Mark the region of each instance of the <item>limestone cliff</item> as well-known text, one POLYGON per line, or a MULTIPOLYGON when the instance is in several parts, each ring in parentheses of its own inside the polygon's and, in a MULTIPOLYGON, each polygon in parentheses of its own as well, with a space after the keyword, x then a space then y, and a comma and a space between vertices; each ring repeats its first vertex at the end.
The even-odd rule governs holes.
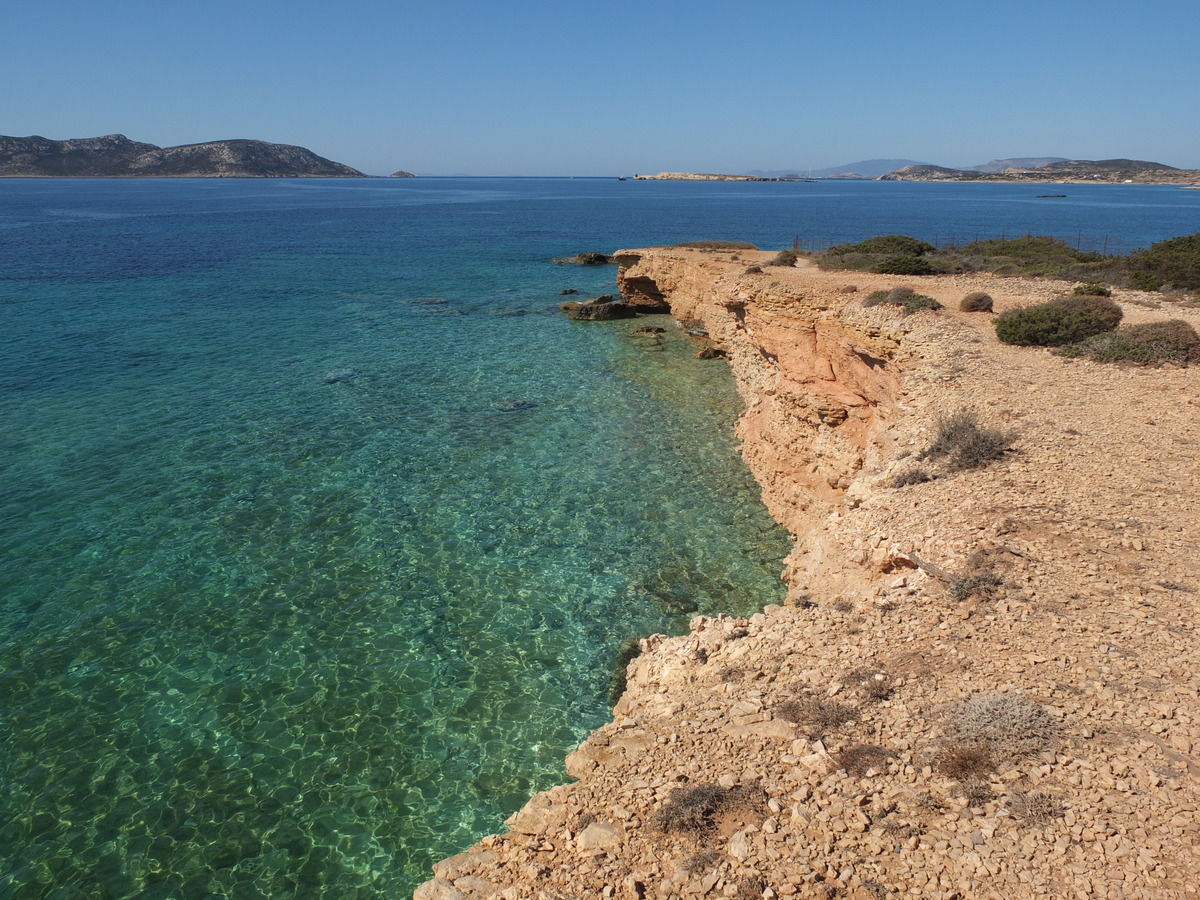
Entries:
MULTIPOLYGON (((435 878, 418 889, 417 898, 849 898, 1199 898, 1200 888, 1200 645, 1194 539, 1200 520, 1200 375, 1195 368, 1118 369, 997 343, 987 314, 957 312, 965 293, 986 289, 1000 310, 1070 290, 1070 284, 957 275, 922 278, 919 289, 948 307, 904 317, 894 306, 863 307, 868 291, 898 286, 894 277, 759 266, 770 254, 660 248, 619 253, 622 294, 661 298, 678 322, 723 349, 747 404, 738 426, 744 456, 763 487, 764 501, 797 538, 788 568, 789 602, 746 619, 697 617, 685 637, 646 637, 612 721, 596 731, 566 761, 575 782, 538 795, 509 820, 509 830, 435 866, 435 878), (939 415, 965 408, 1012 434, 1012 450, 986 469, 957 471, 923 455, 939 415), (928 481, 896 480, 921 468, 928 481)), ((1117 291, 1128 322, 1181 317, 1197 324, 1200 314, 1152 295, 1117 291)))

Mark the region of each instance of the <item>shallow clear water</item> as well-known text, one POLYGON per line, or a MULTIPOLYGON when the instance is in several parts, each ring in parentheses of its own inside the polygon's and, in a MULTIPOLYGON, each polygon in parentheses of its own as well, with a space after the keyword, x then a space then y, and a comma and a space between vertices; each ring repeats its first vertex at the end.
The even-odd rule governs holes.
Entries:
MULTIPOLYGON (((609 293, 615 270, 551 266, 550 256, 704 237, 743 238, 782 248, 798 233, 843 240, 896 229, 932 238, 925 226, 978 222, 1000 231, 1038 207, 1018 192, 915 190, 942 186, 660 184, 526 179, 422 179, 414 181, 300 182, 9 181, 0 184, 0 497, 1 897, 402 897, 427 876, 429 864, 493 830, 533 792, 561 781, 564 752, 604 720, 613 649, 628 635, 681 630, 695 611, 750 612, 778 599, 786 536, 769 521, 732 441, 738 401, 724 365, 693 360, 690 340, 671 328, 661 343, 628 337, 628 323, 569 323, 557 310, 560 288, 609 293)), ((1055 207, 1057 233, 1117 231, 1141 244, 1195 229, 1197 193, 1110 188, 1055 207)))

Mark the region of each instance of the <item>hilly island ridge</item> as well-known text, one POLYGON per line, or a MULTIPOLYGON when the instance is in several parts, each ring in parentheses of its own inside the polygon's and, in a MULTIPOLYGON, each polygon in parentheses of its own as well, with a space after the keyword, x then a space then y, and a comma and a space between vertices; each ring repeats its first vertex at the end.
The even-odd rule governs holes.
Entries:
POLYGON ((52 140, 37 135, 26 137, 0 136, 0 177, 370 177, 356 169, 320 156, 303 147, 246 139, 224 140, 169 147, 134 141, 120 133, 98 137, 64 140, 52 140))
POLYGON ((895 181, 937 181, 1039 183, 1123 183, 1173 185, 1200 185, 1200 170, 1175 168, 1158 162, 1124 159, 1092 160, 1075 160, 1058 157, 1032 157, 993 160, 985 164, 964 168, 955 168, 900 159, 867 160, 802 174, 759 170, 743 175, 729 175, 665 172, 654 176, 634 175, 635 180, 687 180, 778 181, 840 179, 895 181))

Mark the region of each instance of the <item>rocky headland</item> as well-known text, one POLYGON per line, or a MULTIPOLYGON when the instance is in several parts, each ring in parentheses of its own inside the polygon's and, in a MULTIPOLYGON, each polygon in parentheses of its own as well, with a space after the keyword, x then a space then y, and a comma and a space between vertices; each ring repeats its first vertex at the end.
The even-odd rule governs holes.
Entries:
POLYGON ((52 140, 39 136, 22 137, 0 136, 0 177, 367 177, 360 171, 317 155, 306 148, 255 140, 225 140, 163 148, 156 145, 134 141, 120 134, 99 137, 65 140, 52 140))
MULTIPOLYGON (((676 321, 723 351, 746 403, 737 434, 770 512, 796 537, 785 571, 789 600, 747 619, 697 617, 684 637, 645 637, 610 723, 598 729, 566 760, 572 782, 538 795, 509 820, 508 829, 441 863, 415 894, 421 900, 559 898, 1004 898, 1200 898, 1200 570, 1196 565, 1200 490, 1200 369, 1121 368, 998 343, 989 313, 958 311, 965 294, 985 290, 998 311, 1070 292, 1063 282, 989 276, 902 277, 768 265, 771 253, 658 247, 617 253, 622 302, 662 301, 676 321), (960 468, 931 450, 940 420, 967 409, 1002 437, 1004 452, 986 467, 960 468), (863 305, 869 293, 908 284, 943 303, 941 311, 863 305)), ((1200 325, 1200 310, 1154 294, 1117 290, 1128 323, 1180 318, 1200 325)))

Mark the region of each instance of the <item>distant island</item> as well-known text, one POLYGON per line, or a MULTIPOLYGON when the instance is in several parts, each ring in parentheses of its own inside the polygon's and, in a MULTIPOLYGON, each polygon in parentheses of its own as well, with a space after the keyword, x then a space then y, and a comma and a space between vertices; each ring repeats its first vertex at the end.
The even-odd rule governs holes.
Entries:
POLYGON ((635 174, 631 177, 635 180, 668 180, 691 181, 731 181, 754 182, 777 181, 799 181, 812 180, 796 175, 768 177, 770 176, 675 172, 662 172, 656 175, 643 175, 635 174))
POLYGON ((995 159, 983 164, 964 167, 950 167, 904 159, 871 159, 799 173, 782 170, 754 170, 738 175, 665 172, 655 175, 633 175, 634 180, 803 181, 828 180, 939 181, 1037 183, 1112 183, 1200 185, 1200 170, 1176 168, 1162 163, 1128 159, 1090 160, 1073 160, 1062 157, 1042 156, 995 159))
POLYGON ((1096 160, 1063 160, 1037 166, 1013 166, 994 171, 983 171, 982 167, 971 169, 957 169, 931 165, 912 165, 878 176, 878 180, 903 181, 951 181, 1037 183, 1112 183, 1192 185, 1200 182, 1200 170, 1181 169, 1154 162, 1124 159, 1096 160))
POLYGON ((57 141, 38 136, 22 137, 0 136, 0 177, 369 177, 358 170, 322 157, 303 147, 244 139, 216 141, 163 148, 152 144, 133 141, 120 133, 105 136, 57 141))

